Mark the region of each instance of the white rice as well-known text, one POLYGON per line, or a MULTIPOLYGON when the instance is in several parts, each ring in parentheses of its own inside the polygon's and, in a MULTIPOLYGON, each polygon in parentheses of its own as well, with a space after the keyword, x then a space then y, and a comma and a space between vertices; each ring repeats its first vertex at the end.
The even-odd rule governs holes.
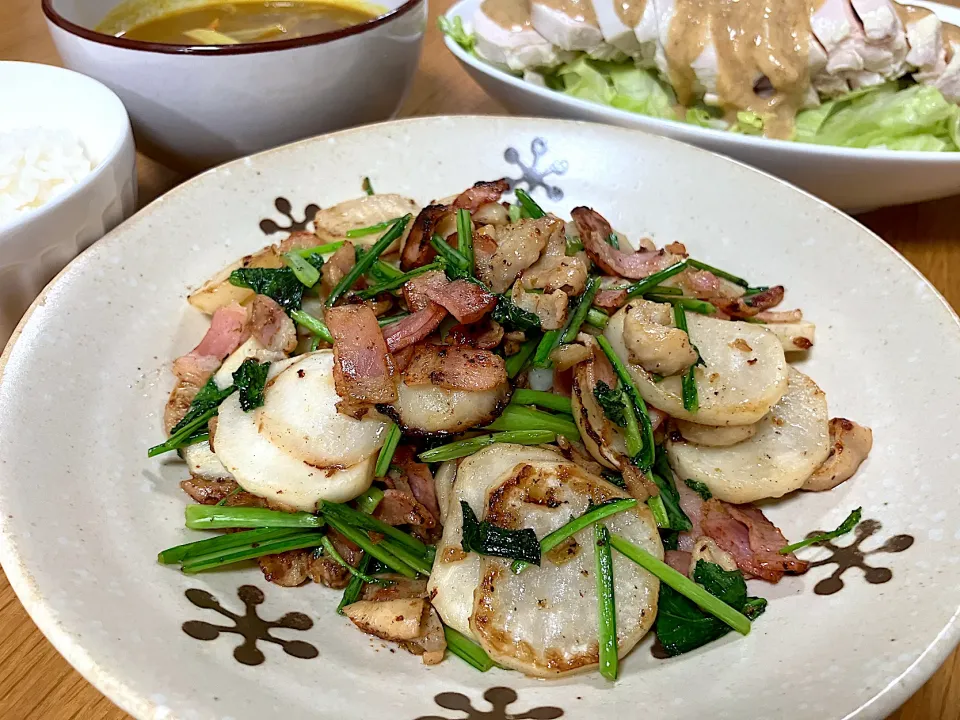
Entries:
POLYGON ((74 186, 93 171, 94 165, 79 139, 65 130, 31 128, 5 131, 0 131, 0 225, 42 206, 74 186))

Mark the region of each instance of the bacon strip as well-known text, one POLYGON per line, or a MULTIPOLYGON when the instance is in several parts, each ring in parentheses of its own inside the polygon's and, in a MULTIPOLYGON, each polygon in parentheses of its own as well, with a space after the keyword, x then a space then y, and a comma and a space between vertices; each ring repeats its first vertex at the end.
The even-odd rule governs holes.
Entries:
POLYGON ((505 177, 495 181, 479 181, 459 195, 453 202, 453 209, 466 209, 474 213, 483 205, 499 201, 503 193, 510 191, 510 182, 505 177))
POLYGON ((266 349, 287 353, 291 352, 296 347, 297 339, 296 326, 281 306, 268 296, 257 294, 250 305, 250 317, 249 324, 251 333, 266 349))
POLYGON ((461 345, 444 346, 429 344, 418 345, 411 360, 403 375, 404 382, 410 386, 431 385, 450 390, 473 391, 482 391, 491 390, 501 386, 507 382, 507 377, 504 359, 488 350, 476 349, 461 345))
POLYGON ((430 511, 439 523, 440 515, 439 503, 437 497, 434 479, 427 464, 416 461, 413 449, 408 446, 397 447, 392 463, 399 467, 408 483, 415 498, 419 502, 430 511))
MULTIPOLYGON (((462 324, 468 324, 476 322, 496 306, 497 300, 495 295, 479 285, 464 279, 460 279, 442 284, 435 282, 427 286, 424 291, 427 297, 435 303, 442 306, 462 324)), ((440 271, 436 271, 438 275, 444 275, 440 271)))
POLYGON ((353 267, 355 263, 355 248, 350 242, 346 242, 324 263, 321 269, 321 281, 320 294, 327 297, 340 281, 353 267))
POLYGON ((703 504, 702 530, 705 534, 713 539, 719 547, 732 555, 741 571, 774 583, 779 582, 785 573, 804 573, 810 564, 800 560, 793 554, 781 555, 778 550, 788 544, 780 530, 767 519, 761 510, 751 505, 738 506, 712 499, 703 504))
POLYGON ((627 291, 622 289, 599 290, 594 299, 593 305, 599 308, 606 310, 613 311, 618 309, 626 303, 627 299, 627 291))
POLYGON ((397 392, 393 376, 392 360, 373 311, 365 305, 347 305, 329 309, 324 316, 334 340, 334 377, 337 394, 342 398, 337 407, 340 412, 359 418, 374 404, 396 402, 397 392))
POLYGON ((451 328, 448 338, 450 342, 482 349, 491 349, 497 347, 504 337, 503 326, 488 317, 484 322, 467 325, 459 324, 451 328))
POLYGON ((612 247, 606 240, 614 232, 609 223, 598 213, 592 209, 580 206, 572 210, 571 214, 577 226, 581 241, 590 258, 607 273, 631 279, 642 279, 680 261, 684 258, 665 251, 643 250, 631 253, 618 250, 612 247))
POLYGON ((382 333, 386 346, 391 353, 396 353, 421 341, 434 332, 446 316, 448 312, 441 306, 430 301, 425 308, 383 328, 382 333))
POLYGON ((776 306, 784 299, 784 287, 779 285, 771 287, 764 291, 746 298, 740 297, 724 301, 711 300, 719 310, 735 319, 743 319, 757 316, 760 313, 776 306))
POLYGON ((429 263, 434 259, 436 253, 429 243, 441 221, 453 211, 450 206, 442 205, 428 205, 419 212, 412 225, 401 254, 400 266, 405 272, 429 263))

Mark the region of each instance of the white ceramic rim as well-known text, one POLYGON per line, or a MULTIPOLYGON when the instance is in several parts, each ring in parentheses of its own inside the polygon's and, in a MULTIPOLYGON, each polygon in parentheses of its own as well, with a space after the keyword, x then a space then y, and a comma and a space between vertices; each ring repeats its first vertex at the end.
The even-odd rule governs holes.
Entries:
POLYGON ((68 190, 42 206, 4 223, 0 222, 0 244, 8 231, 25 227, 33 221, 54 213, 69 200, 99 180, 122 151, 127 138, 132 132, 129 116, 120 98, 111 90, 93 78, 71 70, 57 66, 17 61, 0 61, 0 75, 8 68, 44 68, 39 72, 59 73, 70 82, 95 87, 105 95, 97 100, 110 104, 110 111, 124 118, 122 125, 124 129, 116 138, 114 144, 91 172, 78 183, 68 190))
MULTIPOLYGON (((18 598, 32 620, 60 654, 90 683, 119 707, 139 720, 155 717, 156 705, 149 699, 133 691, 123 679, 106 671, 68 631, 60 625, 58 618, 36 592, 31 574, 20 558, 15 541, 7 535, 3 521, 10 509, 3 507, 0 495, 0 564, 18 598)), ((944 627, 910 666, 862 705, 839 720, 881 720, 898 708, 928 680, 960 642, 960 606, 944 627)), ((460 118, 476 120, 520 120, 577 127, 590 124, 583 121, 507 116, 464 115, 416 117, 361 126, 303 140, 230 162, 191 178, 151 203, 125 222, 140 222, 160 203, 171 197, 191 192, 204 176, 224 170, 249 172, 258 159, 324 139, 366 132, 381 126, 454 121, 460 118)), ((108 256, 113 244, 118 242, 116 229, 73 259, 44 289, 22 317, 0 357, 0 383, 3 379, 8 360, 13 348, 36 309, 44 304, 62 276, 93 255, 101 252, 108 256)), ((904 256, 865 226, 864 232, 874 240, 878 251, 885 251, 904 264, 944 307, 960 332, 960 317, 943 296, 904 256)), ((791 187, 794 191, 813 200, 825 210, 856 222, 849 216, 813 195, 778 178, 739 161, 693 146, 695 152, 714 155, 774 182, 791 187)), ((643 132, 632 128, 612 127, 612 131, 630 134, 643 132)), ((186 720, 182 715, 163 714, 163 720, 186 720)), ((687 145, 676 140, 657 136, 660 141, 687 145)))
MULTIPOLYGON (((613 120, 631 123, 640 118, 650 126, 638 128, 630 124, 619 125, 634 130, 656 134, 660 131, 678 131, 690 134, 688 138, 667 137, 684 142, 691 142, 700 136, 713 141, 722 141, 733 147, 758 149, 775 148, 781 152, 796 156, 809 156, 864 160, 880 160, 916 164, 960 166, 960 152, 893 151, 881 149, 843 147, 802 143, 791 141, 752 136, 692 125, 679 121, 656 118, 569 96, 522 80, 468 53, 448 36, 444 35, 445 46, 461 63, 512 87, 545 100, 559 102, 579 109, 606 114, 613 120)), ((459 0, 444 15, 448 20, 461 14, 462 8, 474 0, 459 0)), ((959 14, 960 9, 920 0, 916 4, 938 9, 945 8, 959 14)))

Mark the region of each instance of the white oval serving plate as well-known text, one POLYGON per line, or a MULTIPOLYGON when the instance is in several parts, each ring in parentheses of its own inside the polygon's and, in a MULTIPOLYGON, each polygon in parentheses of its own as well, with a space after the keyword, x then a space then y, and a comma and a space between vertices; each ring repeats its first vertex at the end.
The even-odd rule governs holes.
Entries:
POLYGON ((937 293, 904 259, 856 222, 796 189, 735 162, 665 139, 602 125, 531 119, 459 117, 419 119, 360 128, 274 150, 206 172, 157 201, 75 260, 32 306, 3 357, 0 381, 0 561, 33 619, 63 655, 101 690, 137 718, 186 720, 440 718, 613 718, 644 713, 681 720, 754 717, 823 720, 884 717, 923 683, 957 642, 960 599, 960 496, 954 491, 960 467, 959 321, 937 293), (157 551, 199 536, 183 529, 185 467, 174 459, 146 459, 146 448, 158 442, 172 359, 196 344, 207 322, 185 302, 185 294, 230 261, 304 226, 305 208, 358 196, 363 174, 381 191, 405 193, 423 202, 458 191, 479 179, 511 177, 548 208, 566 215, 575 204, 593 205, 631 237, 649 232, 659 243, 681 239, 696 256, 764 284, 786 283, 789 303, 819 324, 818 346, 802 366, 825 389, 833 413, 873 426, 875 450, 856 478, 829 494, 800 494, 767 509, 789 539, 835 525, 860 504, 868 521, 834 545, 803 552, 823 564, 775 586, 754 582, 751 590, 770 599, 770 607, 747 638, 729 636, 688 655, 664 661, 651 657, 649 637, 627 658, 615 686, 592 674, 546 683, 497 669, 482 675, 453 656, 432 669, 363 635, 334 612, 340 593, 311 584, 292 590, 268 584, 254 566, 189 577, 155 562, 157 551))
MULTIPOLYGON (((512 112, 522 115, 591 121, 638 129, 679 140, 729 156, 782 178, 849 212, 858 212, 885 206, 918 202, 960 193, 960 153, 898 152, 876 149, 854 149, 806 144, 748 136, 694 126, 677 121, 654 118, 576 98, 526 82, 485 62, 465 51, 449 38, 444 37, 447 47, 482 89, 512 112)), ((446 12, 448 19, 459 15, 469 29, 471 19, 482 0, 460 0, 446 12)), ((960 25, 960 8, 920 1, 915 3, 934 10, 945 21, 960 25)))

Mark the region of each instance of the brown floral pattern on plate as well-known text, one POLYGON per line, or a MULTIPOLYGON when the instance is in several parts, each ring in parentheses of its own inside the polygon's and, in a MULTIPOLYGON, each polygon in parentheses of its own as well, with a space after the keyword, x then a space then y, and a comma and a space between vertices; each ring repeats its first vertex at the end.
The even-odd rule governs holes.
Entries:
MULTIPOLYGON (((832 575, 818 582, 814 588, 814 592, 819 595, 832 595, 844 588, 843 574, 854 567, 862 570, 866 581, 871 584, 883 584, 889 582, 893 576, 892 569, 885 567, 877 567, 867 564, 867 557, 881 553, 897 553, 905 551, 913 545, 914 537, 907 534, 896 535, 886 540, 883 545, 872 550, 861 550, 861 544, 880 530, 882 526, 878 520, 868 519, 860 523, 855 530, 855 538, 851 544, 841 547, 829 540, 817 545, 827 549, 832 553, 827 558, 809 563, 809 569, 830 565, 837 565, 832 575)), ((808 537, 821 534, 825 531, 813 531, 808 537)))
POLYGON ((286 197, 276 197, 274 204, 277 211, 289 220, 289 224, 284 226, 279 225, 275 220, 267 218, 262 219, 258 225, 264 234, 269 235, 281 232, 290 232, 306 230, 309 225, 313 223, 316 213, 321 209, 318 205, 311 203, 305 207, 302 220, 295 220, 291 203, 286 197))
MULTIPOLYGON (((508 708, 517 701, 518 695, 513 689, 504 687, 495 687, 487 690, 482 697, 493 707, 488 712, 474 707, 470 698, 460 693, 441 693, 435 696, 434 700, 439 707, 467 714, 462 720, 551 720, 562 717, 564 713, 563 709, 547 706, 538 707, 519 713, 507 712, 508 708)), ((442 716, 430 715, 417 718, 415 720, 453 720, 442 716)))
POLYGON ((275 621, 267 621, 258 616, 257 607, 265 601, 264 593, 255 586, 245 585, 238 588, 238 596, 245 606, 245 612, 241 615, 224 608, 212 594, 198 588, 188 589, 185 593, 188 600, 197 607, 214 611, 234 622, 233 626, 216 625, 203 621, 188 621, 183 624, 182 629, 188 635, 198 640, 209 641, 217 639, 223 632, 240 635, 244 642, 235 649, 233 655, 236 660, 245 665, 255 666, 265 662, 265 656, 258 646, 261 641, 279 645, 287 655, 304 659, 312 659, 319 655, 317 648, 309 643, 297 640, 292 641, 274 637, 270 631, 276 629, 287 629, 305 631, 313 627, 313 622, 306 614, 291 611, 275 621))

